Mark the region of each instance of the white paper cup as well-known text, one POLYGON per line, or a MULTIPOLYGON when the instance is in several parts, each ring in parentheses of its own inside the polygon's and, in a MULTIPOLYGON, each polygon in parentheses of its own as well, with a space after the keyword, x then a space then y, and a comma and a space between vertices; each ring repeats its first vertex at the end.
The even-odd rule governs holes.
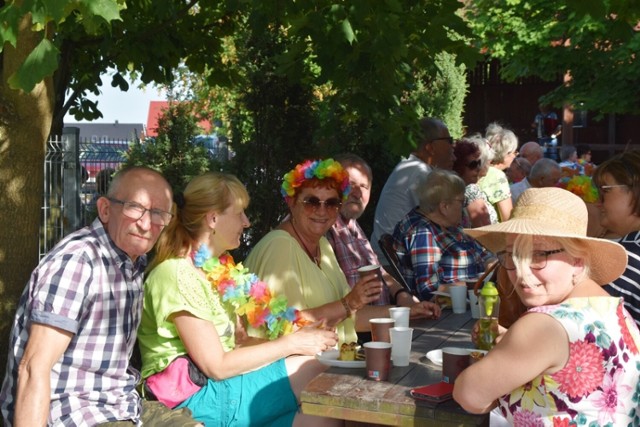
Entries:
POLYGON ((477 296, 475 295, 474 290, 469 290, 468 293, 469 302, 472 318, 477 319, 481 318, 480 317, 480 310, 477 296))
POLYGON ((409 365, 409 360, 411 349, 412 337, 413 329, 406 327, 394 327, 389 330, 392 345, 391 356, 394 366, 398 366, 400 367, 409 365))
POLYGON ((409 327, 410 313, 410 307, 390 307, 389 312, 390 318, 395 319, 395 324, 394 322, 395 327, 409 327))
POLYGON ((452 285, 448 287, 452 303, 452 307, 453 313, 461 314, 466 312, 467 299, 467 295, 468 295, 466 286, 456 286, 452 285))

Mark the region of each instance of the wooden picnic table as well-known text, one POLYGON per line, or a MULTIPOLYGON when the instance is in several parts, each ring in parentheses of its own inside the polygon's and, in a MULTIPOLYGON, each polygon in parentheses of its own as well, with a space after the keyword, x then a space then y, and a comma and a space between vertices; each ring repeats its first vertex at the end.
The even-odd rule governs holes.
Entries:
POLYGON ((378 382, 366 379, 365 368, 344 368, 332 367, 311 381, 301 394, 302 413, 366 423, 401 426, 489 426, 489 414, 477 415, 467 413, 455 401, 451 400, 438 404, 417 400, 411 397, 409 392, 412 388, 441 381, 441 367, 434 364, 426 358, 426 353, 431 350, 449 346, 471 348, 470 332, 475 322, 468 311, 464 314, 453 314, 450 309, 445 309, 439 319, 411 321, 410 326, 414 329, 410 365, 406 367, 392 367, 388 381, 378 382))

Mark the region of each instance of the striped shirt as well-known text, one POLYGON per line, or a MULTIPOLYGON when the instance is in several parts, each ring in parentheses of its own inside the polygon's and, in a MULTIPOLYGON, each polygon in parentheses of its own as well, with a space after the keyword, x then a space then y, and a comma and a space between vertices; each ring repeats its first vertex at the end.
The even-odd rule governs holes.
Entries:
POLYGON ((619 242, 625 249, 628 255, 628 263, 626 268, 622 275, 618 278, 604 287, 611 295, 623 298, 625 307, 640 328, 640 231, 634 231, 623 237, 619 242))
POLYGON ((141 402, 135 388, 140 378, 139 372, 128 366, 135 342, 142 308, 142 283, 146 257, 139 257, 135 262, 114 244, 97 218, 90 227, 86 227, 67 236, 43 259, 34 271, 20 299, 11 334, 6 376, 0 394, 0 406, 6 427, 12 426, 15 404, 14 400, 17 386, 18 366, 29 338, 30 323, 49 325, 73 333, 72 338, 66 350, 51 371, 50 378, 51 390, 48 426, 91 426, 109 421, 124 420, 139 421, 141 402))
POLYGON ((440 284, 449 284, 460 281, 474 281, 483 273, 485 264, 493 255, 482 247, 476 240, 465 234, 460 226, 445 228, 431 221, 419 212, 418 208, 414 208, 396 227, 393 234, 394 242, 394 247, 400 261, 400 270, 410 287, 416 291, 416 295, 422 300, 427 300, 431 298, 431 292, 436 290, 440 284))

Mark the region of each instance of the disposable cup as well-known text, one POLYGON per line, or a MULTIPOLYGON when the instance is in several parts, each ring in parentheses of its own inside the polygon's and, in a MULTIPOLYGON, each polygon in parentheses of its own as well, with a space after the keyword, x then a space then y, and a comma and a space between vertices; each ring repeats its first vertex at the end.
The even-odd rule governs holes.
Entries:
POLYGON ((442 365, 442 381, 449 383, 454 383, 457 377, 464 369, 468 367, 470 362, 469 357, 471 350, 462 348, 450 347, 446 347, 442 349, 442 356, 443 360, 442 365))
POLYGON ((394 324, 395 327, 409 327, 410 313, 410 307, 390 307, 389 310, 390 318, 394 319, 395 323, 394 324))
POLYGON ((388 378, 391 365, 391 354, 392 344, 385 342, 368 342, 363 345, 364 347, 366 363, 367 378, 377 381, 386 381, 388 378))
POLYGON ((452 303, 452 307, 453 313, 461 314, 466 312, 467 299, 467 295, 468 295, 466 286, 456 286, 452 285, 449 287, 449 291, 452 303))
POLYGON ((358 268, 358 272, 361 277, 365 276, 372 273, 379 274, 380 272, 380 265, 369 265, 358 268))
POLYGON ((372 341, 377 341, 386 342, 390 343, 390 338, 389 329, 394 327, 394 319, 390 318, 374 318, 370 320, 370 325, 372 337, 372 341))
POLYGON ((477 319, 481 318, 480 317, 480 309, 478 301, 477 295, 475 295, 474 290, 469 290, 468 293, 469 302, 472 318, 477 319))
POLYGON ((413 329, 406 327, 394 327, 390 329, 390 335, 392 347, 391 356, 394 366, 408 366, 411 349, 412 337, 413 329))

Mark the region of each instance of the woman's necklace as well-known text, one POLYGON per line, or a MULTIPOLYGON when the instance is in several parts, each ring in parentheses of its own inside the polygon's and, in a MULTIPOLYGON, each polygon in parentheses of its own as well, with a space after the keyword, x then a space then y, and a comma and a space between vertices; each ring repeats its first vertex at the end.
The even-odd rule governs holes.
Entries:
POLYGON ((217 292, 222 303, 230 305, 236 314, 240 316, 256 329, 263 329, 267 337, 272 340, 291 332, 297 327, 301 327, 307 325, 307 320, 301 316, 299 310, 288 306, 286 297, 282 295, 277 296, 272 295, 267 284, 259 280, 255 274, 249 272, 241 263, 236 264, 231 256, 226 252, 218 257, 212 256, 211 252, 207 246, 203 244, 198 250, 190 254, 194 267, 203 272, 206 279, 217 292))
POLYGON ((300 236, 295 227, 292 219, 290 223, 295 235, 309 257, 320 269, 320 251, 319 246, 317 247, 316 252, 316 256, 314 256, 308 248, 303 240, 300 236))

